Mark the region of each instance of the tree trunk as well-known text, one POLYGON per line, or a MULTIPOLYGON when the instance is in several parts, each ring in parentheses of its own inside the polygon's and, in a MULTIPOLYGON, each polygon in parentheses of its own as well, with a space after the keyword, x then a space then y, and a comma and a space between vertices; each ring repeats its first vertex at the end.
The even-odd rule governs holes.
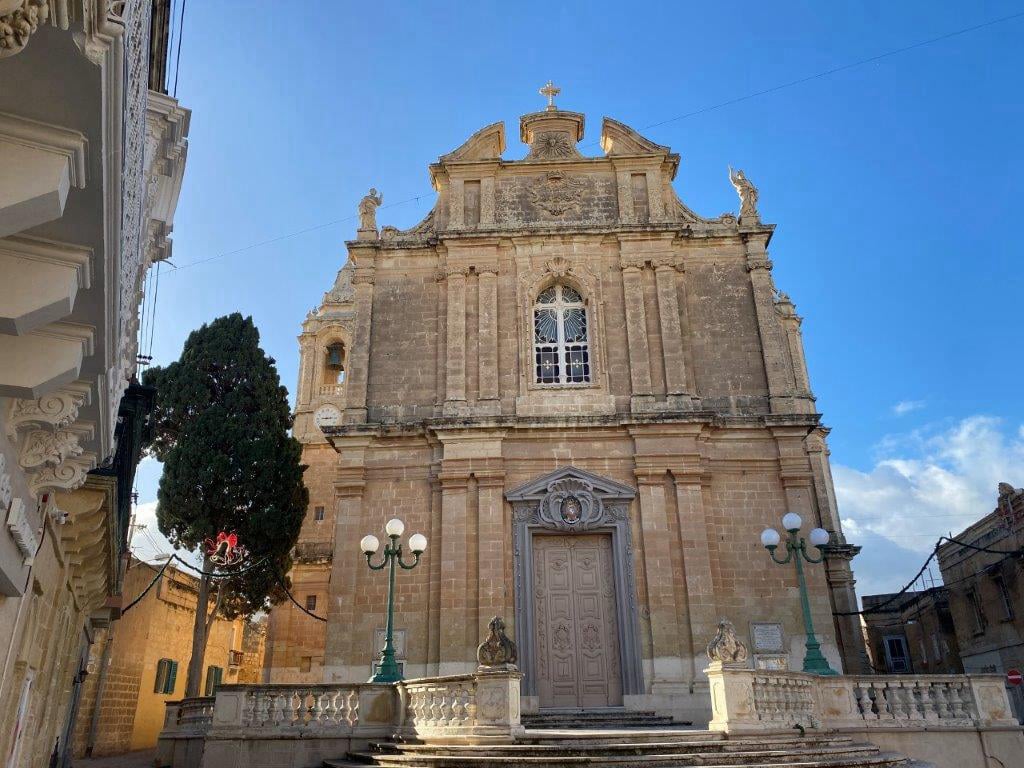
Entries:
MULTIPOLYGON (((200 578, 193 630, 192 650, 188 668, 185 697, 190 698, 199 696, 202 681, 203 665, 208 636, 207 627, 207 613, 209 600, 210 576, 202 575, 200 578)), ((209 573, 212 565, 208 557, 204 555, 203 564, 203 571, 209 573)))

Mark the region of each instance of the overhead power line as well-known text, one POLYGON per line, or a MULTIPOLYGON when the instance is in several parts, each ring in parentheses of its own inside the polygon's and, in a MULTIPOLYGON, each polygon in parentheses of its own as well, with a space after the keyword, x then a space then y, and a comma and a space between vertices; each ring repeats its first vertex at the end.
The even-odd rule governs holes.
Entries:
MULTIPOLYGON (((898 48, 763 89, 643 126, 638 130, 647 130, 704 114, 762 96, 770 94, 865 65, 979 30, 1024 17, 1024 11, 960 29, 898 48)), ((309 227, 184 264, 177 268, 176 272, 280 241, 356 219, 357 215, 333 220, 309 227)), ((380 207, 385 208, 401 205, 418 199, 426 194, 380 207)), ((583 146, 598 145, 597 141, 583 146)), ((180 29, 178 46, 180 55, 180 29)), ((182 4, 182 17, 185 11, 182 4)))

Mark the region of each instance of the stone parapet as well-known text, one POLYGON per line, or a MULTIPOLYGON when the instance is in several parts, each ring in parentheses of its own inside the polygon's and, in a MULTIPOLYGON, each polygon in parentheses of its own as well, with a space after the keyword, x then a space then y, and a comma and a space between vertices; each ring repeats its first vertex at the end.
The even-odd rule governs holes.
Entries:
POLYGON ((160 768, 237 768, 262 763, 268 753, 287 755, 280 764, 297 768, 340 756, 350 750, 365 748, 370 742, 400 737, 424 741, 455 741, 467 744, 509 742, 523 730, 520 721, 520 673, 512 669, 490 672, 419 679, 390 684, 365 683, 309 685, 227 685, 219 688, 215 697, 168 702, 155 763, 160 768))
POLYGON ((708 729, 733 734, 754 733, 795 728, 868 731, 897 728, 922 729, 1020 729, 1019 723, 1013 718, 1003 681, 1000 675, 935 675, 823 676, 797 672, 767 672, 712 663, 706 671, 710 683, 713 715, 708 729))

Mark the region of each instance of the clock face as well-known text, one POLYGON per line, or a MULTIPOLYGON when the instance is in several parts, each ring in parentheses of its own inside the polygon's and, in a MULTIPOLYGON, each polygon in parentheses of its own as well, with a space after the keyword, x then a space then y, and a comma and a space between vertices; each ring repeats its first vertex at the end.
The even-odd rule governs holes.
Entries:
POLYGON ((332 405, 324 405, 317 409, 314 414, 314 420, 317 426, 322 428, 324 427, 335 426, 339 424, 341 419, 341 411, 336 407, 332 405))

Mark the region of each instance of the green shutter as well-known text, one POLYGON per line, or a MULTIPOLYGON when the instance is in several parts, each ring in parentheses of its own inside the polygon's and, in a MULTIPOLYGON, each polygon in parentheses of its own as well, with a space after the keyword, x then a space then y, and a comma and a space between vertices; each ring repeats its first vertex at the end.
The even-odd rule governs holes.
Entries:
POLYGON ((175 689, 177 671, 178 667, 178 662, 173 660, 169 660, 169 673, 167 677, 167 683, 164 692, 168 694, 173 694, 175 689))
POLYGON ((159 659, 154 684, 154 693, 163 693, 166 686, 166 681, 168 673, 168 666, 169 660, 165 659, 159 659))
POLYGON ((223 668, 211 665, 207 667, 206 676, 206 682, 204 692, 204 696, 211 696, 215 695, 216 689, 222 682, 223 668))

